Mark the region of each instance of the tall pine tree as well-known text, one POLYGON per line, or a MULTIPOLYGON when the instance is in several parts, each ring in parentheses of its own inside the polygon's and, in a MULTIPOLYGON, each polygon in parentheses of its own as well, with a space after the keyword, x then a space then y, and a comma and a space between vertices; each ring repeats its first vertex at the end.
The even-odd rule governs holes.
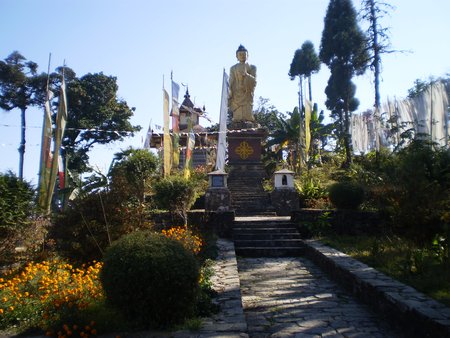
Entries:
POLYGON ((349 166, 352 160, 352 153, 350 129, 350 125, 351 113, 357 109, 359 105, 359 101, 355 98, 356 88, 351 79, 356 75, 360 75, 364 73, 367 67, 369 60, 369 56, 367 50, 367 41, 366 37, 358 25, 357 20, 357 14, 351 0, 330 0, 326 15, 324 21, 324 29, 322 33, 321 43, 319 55, 321 61, 329 67, 331 74, 325 92, 327 96, 326 105, 328 109, 332 111, 332 115, 339 126, 338 134, 340 143, 344 146, 346 159, 342 166, 349 166))
POLYGON ((368 22, 367 37, 368 35, 368 45, 370 56, 370 68, 373 72, 374 76, 374 114, 376 126, 376 149, 378 155, 379 149, 379 143, 378 132, 380 120, 381 103, 380 94, 381 55, 381 54, 395 52, 388 49, 390 42, 388 28, 382 27, 379 21, 395 7, 385 2, 378 0, 362 0, 362 4, 361 17, 368 22))
POLYGON ((19 153, 19 178, 23 180, 23 174, 24 160, 26 145, 26 112, 29 107, 39 105, 39 98, 36 93, 40 85, 45 84, 46 77, 38 75, 37 71, 38 65, 31 61, 27 61, 25 57, 15 50, 4 61, 0 61, 0 108, 7 111, 10 111, 16 108, 20 110, 21 116, 21 136, 20 145, 18 149, 19 153))

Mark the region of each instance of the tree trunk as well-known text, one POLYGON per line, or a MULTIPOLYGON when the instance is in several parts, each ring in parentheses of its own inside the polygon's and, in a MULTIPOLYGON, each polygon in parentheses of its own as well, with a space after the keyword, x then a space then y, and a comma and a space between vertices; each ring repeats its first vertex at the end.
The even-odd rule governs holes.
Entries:
POLYGON ((350 124, 350 114, 348 110, 348 108, 344 113, 344 148, 345 146, 346 159, 343 165, 344 168, 348 168, 352 162, 352 147, 351 143, 350 124))
POLYGON ((301 172, 305 162, 304 148, 304 132, 303 127, 304 123, 303 116, 303 84, 302 77, 300 74, 299 79, 299 135, 299 139, 297 143, 298 144, 297 149, 297 153, 298 163, 299 164, 294 166, 296 173, 298 167, 298 172, 301 172))
POLYGON ((19 153, 19 180, 23 180, 24 157, 25 152, 26 136, 26 110, 25 108, 21 108, 21 141, 20 145, 18 149, 19 153))
POLYGON ((381 61, 380 52, 380 48, 378 40, 378 33, 376 9, 374 0, 370 0, 369 4, 370 8, 371 23, 373 34, 372 48, 374 52, 374 59, 373 63, 374 69, 374 79, 375 101, 374 105, 375 133, 375 140, 376 154, 377 160, 379 155, 380 142, 379 137, 379 129, 381 105, 380 92, 379 86, 380 86, 381 61))
POLYGON ((299 75, 299 109, 300 115, 303 109, 303 80, 301 75, 299 75))
POLYGON ((309 96, 309 100, 312 104, 312 91, 311 76, 308 77, 308 82, 309 96))

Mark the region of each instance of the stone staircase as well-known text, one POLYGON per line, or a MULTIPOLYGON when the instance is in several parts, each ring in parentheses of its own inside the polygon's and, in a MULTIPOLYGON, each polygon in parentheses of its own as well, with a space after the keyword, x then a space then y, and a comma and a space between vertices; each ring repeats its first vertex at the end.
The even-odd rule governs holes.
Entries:
POLYGON ((255 217, 236 217, 233 226, 233 236, 235 247, 236 255, 244 257, 292 257, 301 256, 304 252, 304 244, 294 223, 290 222, 290 217, 281 217, 257 216, 255 217))
POLYGON ((261 214, 268 211, 271 212, 269 195, 263 188, 262 182, 266 177, 266 173, 264 167, 260 162, 256 164, 235 164, 231 166, 228 178, 228 186, 231 196, 231 208, 235 210, 236 215, 246 215, 261 214))

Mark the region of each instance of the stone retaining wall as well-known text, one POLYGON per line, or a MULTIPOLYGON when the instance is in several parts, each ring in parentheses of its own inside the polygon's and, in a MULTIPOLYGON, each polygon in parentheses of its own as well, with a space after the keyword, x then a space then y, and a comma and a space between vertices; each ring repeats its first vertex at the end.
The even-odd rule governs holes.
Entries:
POLYGON ((408 286, 395 280, 372 268, 334 249, 323 245, 319 242, 314 240, 306 240, 305 255, 337 281, 356 296, 381 314, 387 319, 404 330, 407 337, 450 337, 450 308, 449 308, 408 286))
MULTIPOLYGON (((309 209, 306 208, 291 212, 291 220, 300 225, 300 228, 306 223, 314 224, 319 221, 324 222, 329 222, 330 225, 337 234, 375 234, 379 232, 380 228, 383 224, 383 218, 376 212, 352 210, 326 209, 309 209)), ((303 233, 305 229, 298 229, 303 233)))
MULTIPOLYGON (((202 232, 214 232, 218 237, 225 238, 232 238, 232 227, 235 216, 234 211, 228 211, 218 212, 212 211, 206 212, 202 209, 197 210, 191 210, 187 212, 189 226, 192 226, 202 232)), ((174 226, 179 226, 183 225, 183 220, 180 215, 175 215, 168 212, 154 212, 150 214, 150 220, 155 223, 157 228, 162 229, 174 226)))

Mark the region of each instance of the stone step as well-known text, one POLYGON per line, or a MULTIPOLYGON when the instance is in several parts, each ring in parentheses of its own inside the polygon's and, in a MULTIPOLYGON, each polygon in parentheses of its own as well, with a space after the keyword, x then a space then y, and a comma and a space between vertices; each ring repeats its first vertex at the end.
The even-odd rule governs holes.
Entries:
POLYGON ((247 195, 231 195, 232 202, 233 201, 243 201, 248 202, 264 200, 265 201, 269 201, 269 200, 268 196, 262 195, 256 195, 256 197, 253 193, 252 195, 245 196, 247 195))
POLYGON ((235 235, 235 240, 279 240, 288 239, 286 240, 293 239, 300 239, 302 238, 298 232, 282 233, 257 233, 259 234, 251 233, 242 233, 236 232, 235 235))
POLYGON ((295 224, 288 221, 277 221, 273 220, 275 221, 269 221, 262 223, 258 221, 235 221, 233 225, 234 227, 243 228, 291 228, 296 229, 296 225, 295 224))
POLYGON ((231 203, 232 210, 233 209, 245 210, 252 211, 266 211, 267 209, 267 204, 262 202, 261 203, 255 202, 250 203, 250 202, 245 202, 240 203, 231 203))
POLYGON ((305 249, 302 247, 242 247, 238 248, 235 248, 236 255, 243 257, 294 257, 303 256, 305 249))
POLYGON ((233 190, 233 189, 229 187, 230 192, 232 197, 237 198, 235 197, 239 197, 260 198, 269 198, 269 194, 262 189, 258 190, 255 190, 251 188, 247 187, 241 185, 237 190, 233 190))
POLYGON ((235 228, 233 229, 233 233, 238 234, 267 234, 276 233, 293 234, 298 233, 297 229, 295 228, 247 228, 243 227, 245 228, 235 228))
POLYGON ((304 242, 300 239, 276 239, 278 240, 270 239, 256 239, 244 240, 234 238, 235 248, 248 247, 285 247, 302 247, 304 242))
POLYGON ((236 217, 237 216, 262 216, 260 215, 269 216, 276 216, 276 212, 272 211, 268 211, 274 209, 269 206, 269 207, 266 208, 268 209, 256 211, 253 212, 248 210, 241 210, 239 209, 235 210, 236 217))

